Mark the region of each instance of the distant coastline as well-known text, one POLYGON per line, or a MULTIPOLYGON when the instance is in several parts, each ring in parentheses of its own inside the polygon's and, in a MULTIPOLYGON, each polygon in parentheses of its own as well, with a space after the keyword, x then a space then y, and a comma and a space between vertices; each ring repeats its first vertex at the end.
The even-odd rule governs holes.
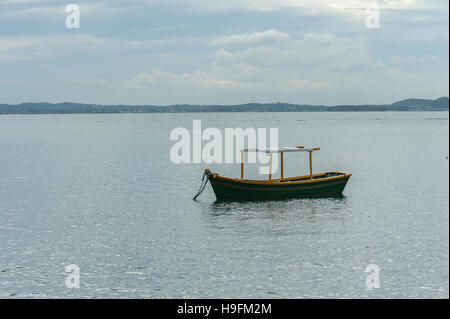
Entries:
POLYGON ((397 111, 449 111, 449 97, 441 97, 435 100, 429 99, 408 99, 390 104, 378 105, 339 105, 335 106, 275 103, 252 103, 236 105, 191 105, 187 104, 179 105, 158 106, 152 105, 105 105, 87 104, 66 102, 60 103, 24 103, 15 105, 5 104, 0 104, 0 114, 87 114, 110 113, 188 113, 211 112, 374 112, 397 111))

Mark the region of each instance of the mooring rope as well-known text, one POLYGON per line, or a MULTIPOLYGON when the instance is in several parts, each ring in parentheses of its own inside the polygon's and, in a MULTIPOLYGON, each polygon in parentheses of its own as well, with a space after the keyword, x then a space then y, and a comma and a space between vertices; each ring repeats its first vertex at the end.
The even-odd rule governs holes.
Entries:
POLYGON ((209 179, 209 174, 210 176, 211 172, 205 171, 202 177, 202 182, 197 194, 194 196, 193 200, 197 200, 196 199, 203 191, 204 190, 209 179), (206 180, 205 178, 206 176, 206 180))

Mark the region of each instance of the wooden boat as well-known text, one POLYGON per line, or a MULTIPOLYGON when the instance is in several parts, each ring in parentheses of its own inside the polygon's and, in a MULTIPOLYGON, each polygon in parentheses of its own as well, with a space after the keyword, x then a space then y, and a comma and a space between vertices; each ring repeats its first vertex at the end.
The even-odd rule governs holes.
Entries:
POLYGON ((221 176, 206 169, 204 175, 206 181, 200 188, 199 192, 194 199, 202 192, 208 180, 209 180, 216 196, 218 200, 257 200, 298 197, 318 197, 337 196, 341 195, 351 175, 350 173, 342 172, 328 172, 316 174, 312 174, 312 153, 321 149, 319 148, 305 148, 302 146, 295 147, 282 147, 275 149, 245 149, 241 150, 241 178, 232 178, 221 176), (269 154, 269 180, 256 180, 244 179, 244 152, 264 152, 269 154), (310 175, 283 178, 283 155, 287 152, 309 152, 310 175), (272 153, 280 153, 281 157, 281 178, 272 179, 272 153))

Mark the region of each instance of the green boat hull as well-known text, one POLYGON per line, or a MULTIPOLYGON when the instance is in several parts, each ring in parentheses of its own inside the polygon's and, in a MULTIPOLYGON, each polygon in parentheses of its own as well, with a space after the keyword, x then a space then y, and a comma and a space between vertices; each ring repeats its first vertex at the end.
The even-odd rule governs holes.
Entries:
MULTIPOLYGON (((343 173, 342 174, 331 178, 322 178, 318 177, 311 181, 298 182, 292 181, 275 182, 271 183, 263 182, 242 181, 242 180, 226 178, 213 174, 209 177, 214 192, 218 200, 252 200, 275 199, 285 198, 308 197, 317 197, 338 196, 342 194, 351 174, 343 173)), ((334 173, 325 173, 324 176, 327 174, 336 174, 334 173)))

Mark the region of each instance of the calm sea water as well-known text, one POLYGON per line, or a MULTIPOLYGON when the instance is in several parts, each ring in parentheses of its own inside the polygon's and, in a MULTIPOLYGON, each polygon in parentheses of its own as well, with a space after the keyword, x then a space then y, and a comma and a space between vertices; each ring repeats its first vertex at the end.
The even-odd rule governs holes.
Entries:
MULTIPOLYGON (((104 298, 117 297, 172 298, 367 298, 449 298, 449 112, 390 113, 283 113, 40 115, 0 116, 0 297, 13 298, 73 297, 104 298), (193 119, 201 119, 203 127, 279 127, 280 145, 321 146, 321 151, 314 154, 314 172, 338 170, 354 173, 341 199, 298 199, 275 201, 217 203, 209 184, 197 202, 192 200, 206 166, 226 176, 239 176, 239 165, 171 164, 169 151, 174 142, 169 140, 169 132, 176 127, 191 128, 193 119), (81 273, 79 290, 66 288, 65 265, 78 264, 81 273), (366 289, 366 266, 374 263, 380 267, 380 289, 366 289)), ((306 154, 288 154, 286 158, 286 175, 308 174, 306 154)), ((250 166, 248 175, 257 170, 250 166)))

